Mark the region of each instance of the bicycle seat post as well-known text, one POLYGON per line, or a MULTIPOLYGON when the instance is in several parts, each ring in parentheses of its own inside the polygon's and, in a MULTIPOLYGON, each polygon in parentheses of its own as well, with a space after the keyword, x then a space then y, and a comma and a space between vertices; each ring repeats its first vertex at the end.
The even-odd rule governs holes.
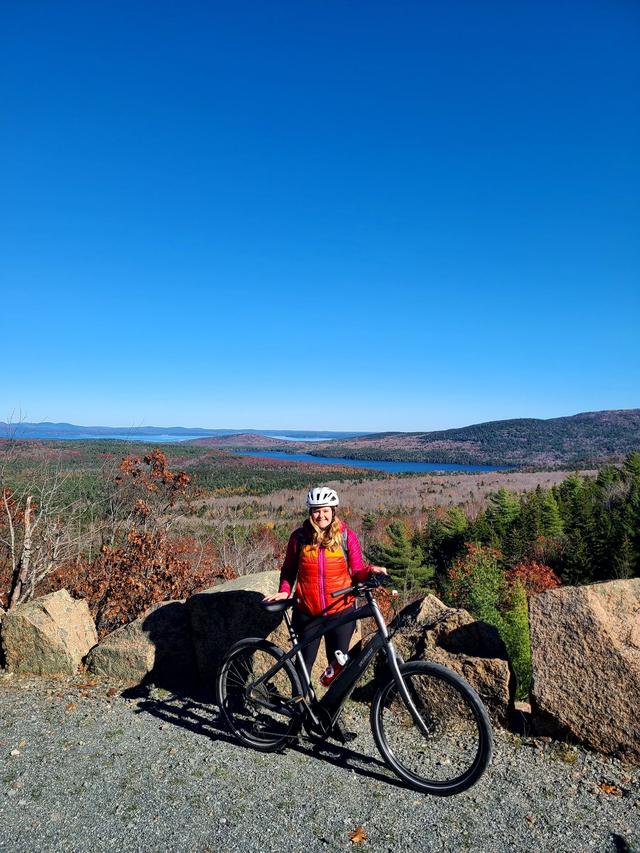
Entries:
POLYGON ((291 617, 289 612, 285 610, 284 613, 284 620, 286 625, 293 645, 297 642, 297 636, 293 627, 291 617))

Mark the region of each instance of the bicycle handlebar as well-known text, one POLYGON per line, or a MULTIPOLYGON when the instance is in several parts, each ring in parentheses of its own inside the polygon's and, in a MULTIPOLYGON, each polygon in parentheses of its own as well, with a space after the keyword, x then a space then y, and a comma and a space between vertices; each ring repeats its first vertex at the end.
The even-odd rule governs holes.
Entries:
POLYGON ((342 595, 350 593, 355 594, 362 594, 364 591, 377 588, 381 586, 391 586, 393 583, 388 575, 380 573, 372 575, 365 580, 331 593, 331 598, 336 598, 342 595))

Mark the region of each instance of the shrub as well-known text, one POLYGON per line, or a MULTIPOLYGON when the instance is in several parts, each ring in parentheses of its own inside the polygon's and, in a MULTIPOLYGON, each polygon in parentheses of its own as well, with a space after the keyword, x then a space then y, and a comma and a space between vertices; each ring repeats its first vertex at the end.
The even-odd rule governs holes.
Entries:
POLYGON ((524 562, 507 571, 505 577, 510 587, 515 587, 518 583, 523 587, 527 597, 561 585, 561 581, 555 573, 549 566, 536 562, 524 562))
POLYGON ((510 601, 509 605, 502 614, 502 625, 498 626, 516 677, 516 695, 518 699, 524 699, 528 697, 532 681, 532 664, 528 613, 527 596, 524 586, 520 581, 516 581, 510 592, 510 601))
POLYGON ((496 549, 476 544, 469 544, 463 557, 456 561, 448 574, 447 593, 451 603, 468 610, 477 618, 499 626, 500 618, 499 610, 505 590, 505 582, 504 575, 499 565, 501 555, 496 549))
MULTIPOLYGON (((526 697, 530 691, 532 677, 527 595, 524 583, 515 574, 510 584, 499 566, 501 555, 497 550, 482 545, 468 545, 466 554, 454 564, 449 573, 448 591, 452 603, 467 609, 476 617, 496 627, 505 645, 516 679, 516 693, 519 699, 526 697)), ((546 577, 545 573, 533 571, 531 577, 546 577)))

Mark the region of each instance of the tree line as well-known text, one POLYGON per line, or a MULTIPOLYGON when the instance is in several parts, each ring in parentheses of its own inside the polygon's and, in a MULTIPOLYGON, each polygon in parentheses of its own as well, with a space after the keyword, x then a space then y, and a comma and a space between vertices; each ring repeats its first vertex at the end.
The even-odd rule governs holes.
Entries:
POLYGON ((370 534, 375 528, 376 516, 369 512, 362 520, 369 559, 387 567, 406 600, 433 588, 449 605, 467 607, 476 617, 494 624, 501 633, 518 678, 520 695, 526 694, 530 680, 530 657, 527 615, 527 596, 564 584, 575 585, 640 576, 640 452, 633 451, 620 466, 606 465, 595 477, 572 475, 559 484, 518 495, 503 488, 489 494, 487 505, 473 520, 459 507, 430 509, 424 523, 412 531, 401 521, 390 522, 380 538, 371 542, 370 534))

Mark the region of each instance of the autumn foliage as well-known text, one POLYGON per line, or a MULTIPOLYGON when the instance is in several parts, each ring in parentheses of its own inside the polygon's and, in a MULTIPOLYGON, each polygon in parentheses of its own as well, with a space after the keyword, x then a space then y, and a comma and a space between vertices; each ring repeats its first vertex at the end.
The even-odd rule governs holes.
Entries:
POLYGON ((171 537, 170 530, 171 517, 164 514, 181 500, 188 504, 190 479, 186 473, 170 471, 164 452, 157 449, 142 459, 130 455, 122 461, 115 479, 121 518, 116 520, 111 541, 103 543, 97 557, 90 562, 75 560, 64 565, 48 580, 51 588, 66 587, 74 596, 87 598, 100 636, 138 617, 151 605, 164 600, 184 598, 198 590, 233 576, 229 570, 219 566, 214 550, 210 545, 199 543, 192 537, 171 537))
POLYGON ((528 598, 529 596, 559 587, 561 583, 560 579, 550 567, 537 562, 526 562, 518 565, 509 570, 505 573, 506 581, 511 588, 518 582, 522 585, 528 598))

